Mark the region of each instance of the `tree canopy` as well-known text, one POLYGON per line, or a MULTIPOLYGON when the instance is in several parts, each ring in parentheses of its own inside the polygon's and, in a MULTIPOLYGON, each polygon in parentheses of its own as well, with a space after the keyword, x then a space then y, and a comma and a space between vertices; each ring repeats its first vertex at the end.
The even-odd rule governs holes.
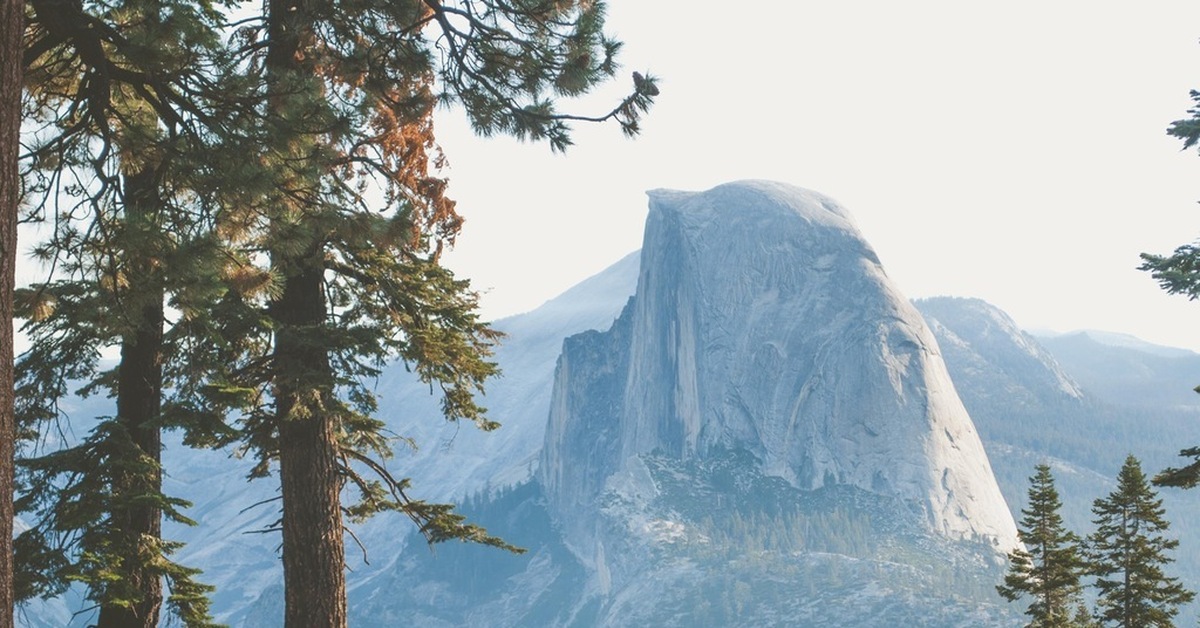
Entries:
MULTIPOLYGON (((1177 247, 1169 256, 1146 253, 1141 254, 1142 263, 1140 269, 1151 273, 1162 289, 1168 293, 1186 296, 1190 300, 1200 299, 1200 240, 1177 247)), ((1180 456, 1193 459, 1191 463, 1177 468, 1168 468, 1154 478, 1157 485, 1191 488, 1200 483, 1200 446, 1181 450, 1180 456)), ((1189 94, 1195 106, 1187 110, 1189 117, 1172 122, 1167 129, 1167 134, 1182 140, 1184 150, 1196 147, 1200 139, 1200 91, 1192 90, 1189 94)), ((1200 384, 1194 389, 1200 394, 1200 384)))
POLYGON ((1117 487, 1108 497, 1095 500, 1093 507, 1095 530, 1089 537, 1091 573, 1096 576, 1095 585, 1098 591, 1097 617, 1103 624, 1127 628, 1170 627, 1180 605, 1190 602, 1195 594, 1184 588, 1177 579, 1166 575, 1163 568, 1172 562, 1169 552, 1177 548, 1180 542, 1165 535, 1169 527, 1161 500, 1156 496, 1137 459, 1130 454, 1119 472, 1117 487))
POLYGON ((515 549, 455 514, 452 507, 411 498, 408 480, 393 476, 386 465, 395 439, 378 416, 373 379, 387 363, 399 359, 441 394, 443 418, 496 429, 474 397, 498 368, 488 357, 499 336, 477 316, 477 295, 439 261, 464 224, 447 187, 432 114, 438 104, 460 108, 480 134, 506 133, 566 150, 573 122, 614 120, 630 136, 658 92, 654 78, 634 72, 632 92, 605 113, 586 115, 560 112, 559 100, 580 95, 616 75, 619 43, 604 33, 604 2, 382 1, 274 0, 230 23, 230 6, 169 0, 31 0, 25 37, 27 149, 24 156, 28 218, 51 225, 35 252, 51 268, 47 278, 19 295, 34 347, 21 358, 18 407, 25 436, 23 508, 39 522, 18 541, 28 566, 21 595, 51 595, 73 581, 84 581, 105 625, 157 625, 160 578, 167 577, 173 610, 188 626, 208 623, 206 592, 191 569, 168 560, 176 546, 160 537, 161 517, 187 522, 186 503, 161 493, 161 430, 179 429, 193 446, 235 446, 254 459, 253 478, 279 474, 287 625, 345 625, 344 524, 390 509, 411 517, 430 542, 460 539, 515 549), (98 418, 86 439, 74 444, 49 439, 62 415, 58 402, 83 383, 82 393, 105 392, 116 399, 116 416, 98 418), (106 347, 120 347, 119 365, 105 371, 97 358, 106 347))
POLYGON ((1065 527, 1060 512, 1062 506, 1049 465, 1040 463, 1036 468, 1036 474, 1030 478, 1029 503, 1022 511, 1018 539, 1026 546, 1015 550, 1009 555, 1010 565, 1003 584, 997 587, 998 593, 1011 602, 1028 595, 1032 600, 1025 613, 1031 618, 1028 626, 1036 628, 1065 627, 1074 625, 1073 613, 1079 602, 1080 580, 1086 563, 1082 555, 1080 538, 1065 527))

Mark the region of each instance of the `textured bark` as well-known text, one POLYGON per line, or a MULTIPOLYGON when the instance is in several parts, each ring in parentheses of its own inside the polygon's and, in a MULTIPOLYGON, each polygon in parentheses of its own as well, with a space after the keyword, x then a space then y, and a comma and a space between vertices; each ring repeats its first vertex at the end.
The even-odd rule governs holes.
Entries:
MULTIPOLYGON (((273 254, 272 264, 286 276, 282 293, 271 305, 271 314, 278 324, 273 360, 282 503, 282 545, 285 592, 285 627, 290 628, 341 628, 347 625, 344 540, 340 504, 341 481, 337 464, 336 417, 329 412, 325 402, 333 391, 328 354, 319 342, 319 330, 327 316, 323 277, 323 244, 315 235, 302 255, 273 254)), ((312 15, 320 3, 305 0, 269 1, 269 47, 266 63, 273 85, 314 71, 305 65, 303 50, 312 37, 312 15)), ((288 116, 286 96, 277 96, 272 106, 277 116, 288 116)))
POLYGON ((274 359, 277 371, 276 392, 282 508, 283 561, 285 589, 285 625, 289 628, 339 628, 347 625, 344 542, 340 505, 340 479, 337 466, 337 445, 333 419, 325 409, 322 401, 329 391, 312 383, 327 379, 329 368, 328 358, 321 346, 314 346, 312 334, 325 317, 322 267, 315 265, 287 279, 282 297, 271 306, 275 317, 282 325, 277 335, 274 359))
MULTIPOLYGON (((135 259, 129 266, 136 272, 130 279, 134 286, 142 285, 147 292, 135 296, 134 329, 122 342, 117 385, 117 416, 127 430, 136 448, 136 454, 157 463, 161 463, 161 407, 164 295, 150 259, 135 259)), ((159 553, 158 548, 146 547, 139 557, 132 557, 121 567, 124 577, 138 590, 138 600, 129 607, 102 603, 97 628, 157 628, 163 594, 161 576, 142 559, 159 553)), ((114 539, 118 546, 142 548, 161 539, 162 510, 149 502, 113 511, 114 531, 125 538, 114 539)), ((147 220, 156 210, 158 199, 153 170, 148 169, 126 179, 126 213, 131 223, 147 220)), ((114 479, 113 492, 118 495, 149 495, 161 493, 161 470, 147 474, 137 472, 114 479)))
POLYGON ((13 292, 15 280, 16 223, 19 199, 18 160, 20 121, 20 101, 22 78, 22 40, 24 3, 18 0, 0 0, 0 540, 4 540, 0 547, 0 628, 11 628, 13 624, 13 570, 12 549, 13 523, 13 466, 15 437, 13 383, 13 292))

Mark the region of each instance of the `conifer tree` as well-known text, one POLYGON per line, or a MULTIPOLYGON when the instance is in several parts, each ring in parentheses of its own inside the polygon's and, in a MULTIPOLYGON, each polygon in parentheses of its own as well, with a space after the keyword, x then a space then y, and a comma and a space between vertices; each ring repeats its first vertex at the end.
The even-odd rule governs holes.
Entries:
POLYGON ((161 431, 168 427, 188 427, 186 418, 163 410, 164 369, 170 347, 164 336, 166 298, 188 318, 198 292, 211 297, 216 255, 210 217, 196 193, 211 187, 196 156, 210 157, 196 117, 214 118, 204 98, 220 91, 211 80, 221 15, 204 4, 156 0, 110 4, 33 0, 25 57, 29 65, 30 121, 40 126, 27 158, 33 217, 52 218, 51 236, 35 250, 54 269, 49 279, 23 291, 23 307, 33 347, 20 360, 19 419, 32 440, 22 462, 27 485, 18 503, 35 524, 17 539, 18 598, 57 594, 71 582, 83 582, 98 608, 97 626, 158 626, 164 578, 170 588, 168 607, 188 626, 209 625, 207 587, 193 580, 197 572, 168 558, 180 545, 161 539, 162 517, 189 524, 181 509, 187 504, 161 493, 161 431), (55 434, 59 403, 71 381, 86 383, 83 394, 105 391, 116 401, 116 416, 100 418, 81 443, 56 443, 40 451, 39 438, 55 434), (97 355, 107 346, 120 347, 120 361, 112 371, 100 371, 97 355))
POLYGON ((258 330, 269 353, 244 356, 227 381, 215 381, 210 390, 258 390, 261 403, 250 408, 238 424, 240 441, 259 459, 253 475, 266 476, 277 463, 281 487, 286 626, 343 626, 346 622, 343 523, 390 509, 412 517, 430 542, 459 538, 511 548, 453 513, 450 507, 408 498, 406 480, 393 477, 385 465, 392 445, 377 417, 375 392, 366 384, 388 360, 400 358, 424 381, 441 389, 444 418, 471 421, 483 429, 496 428, 472 396, 497 369, 487 358, 498 335, 477 318, 475 292, 438 263, 443 247, 453 244, 462 222, 437 171, 442 161, 431 130, 435 103, 460 103, 479 133, 509 133, 524 139, 544 139, 557 151, 570 145, 570 122, 615 120, 632 136, 657 90, 653 79, 634 72, 634 92, 606 114, 591 117, 557 113, 555 98, 582 94, 615 73, 618 44, 603 35, 603 2, 522 3, 420 0, 346 2, 270 0, 260 22, 250 22, 239 34, 248 53, 244 65, 261 77, 264 97, 258 155, 265 190, 252 204, 263 220, 255 225, 257 248, 270 262, 261 275, 272 286, 262 304, 268 318, 258 330), (356 494, 352 503, 343 504, 344 487, 356 494))
POLYGON ((1026 611, 1032 628, 1066 627, 1075 625, 1072 614, 1077 605, 1080 588, 1079 582, 1085 563, 1081 555, 1079 537, 1065 528, 1060 514, 1061 504, 1049 465, 1039 464, 1036 468, 1036 474, 1030 478, 1029 503, 1023 510, 1018 536, 1026 549, 1019 548, 1010 553, 1010 566, 1004 581, 997 589, 1006 600, 1014 601, 1028 595, 1032 600, 1026 611))
POLYGON ((1167 487, 1192 488, 1200 484, 1200 447, 1191 447, 1181 451, 1179 455, 1193 460, 1190 464, 1180 467, 1169 467, 1155 476, 1153 481, 1155 485, 1167 487))
POLYGON ((1167 553, 1178 547, 1179 541, 1164 536, 1169 526, 1161 501, 1154 493, 1136 458, 1129 455, 1120 471, 1117 487, 1108 497, 1095 500, 1093 507, 1095 530, 1089 538, 1090 554, 1090 572, 1096 576, 1095 586, 1098 590, 1097 617, 1102 625, 1129 628, 1170 627, 1180 605, 1190 602, 1195 594, 1184 588, 1177 579, 1166 575, 1162 568, 1174 561, 1167 553))
POLYGON ((21 87, 23 72, 22 39, 25 3, 17 0, 4 0, 0 5, 0 267, 0 628, 12 628, 14 621, 13 521, 14 461, 16 431, 14 415, 13 336, 13 315, 18 212, 21 194, 19 179, 19 141, 21 121, 21 87))
MULTIPOLYGON (((115 343, 128 347, 132 364, 140 348, 171 342, 163 378, 174 387, 164 405, 154 408, 162 381, 134 395, 159 427, 183 426, 190 444, 216 446, 238 442, 258 460, 253 476, 280 469, 287 626, 345 625, 343 522, 391 509, 412 517, 430 542, 460 538, 514 549, 453 513, 450 506, 409 499, 407 480, 392 477, 384 463, 392 450, 368 382, 388 360, 399 358, 442 393, 444 417, 494 429, 472 396, 497 369, 487 358, 497 335, 477 318, 475 293, 438 263, 443 246, 452 245, 462 222, 436 173, 442 161, 431 132, 434 103, 460 103, 478 131, 547 140, 555 151, 570 145, 569 122, 615 120, 631 136, 657 91, 653 79, 634 73, 634 92, 603 116, 558 114, 555 98, 578 95, 615 73, 618 44, 602 35, 604 3, 575 1, 534 4, 413 0, 394 2, 268 1, 259 19, 249 18, 230 40, 242 48, 227 51, 252 91, 235 91, 230 118, 215 120, 203 98, 211 92, 210 77, 228 78, 232 65, 193 73, 153 65, 177 50, 154 49, 154 42, 209 32, 201 22, 173 19, 138 49, 129 38, 157 12, 210 5, 145 1, 85 4, 76 0, 31 0, 37 28, 25 52, 36 70, 39 111, 50 112, 45 126, 60 133, 33 152, 31 173, 51 172, 34 187, 49 197, 70 170, 79 205, 55 216, 55 238, 43 251, 67 277, 27 292, 26 307, 39 350, 26 359, 26 426, 54 420, 68 380, 93 380, 84 392, 114 388, 119 399, 121 372, 97 373, 96 348, 115 343), (171 133, 152 177, 142 161, 127 161, 116 134, 132 102, 171 133), (209 172, 233 153, 241 167, 200 182, 180 176, 190 167, 209 172), (161 279, 134 290, 124 273, 148 260, 161 279), (165 297, 182 313, 170 328, 155 327, 165 297), (188 251, 199 267, 189 276, 170 257, 188 251), (187 210, 214 191, 215 214, 187 210), (236 424, 219 420, 230 403, 245 410, 236 424), (130 254, 155 241, 166 245, 148 259, 130 254), (189 120, 199 120, 203 133, 181 133, 189 120), (115 20, 132 16, 134 22, 115 29, 115 20), (358 495, 344 505, 344 487, 358 495), (228 289, 212 288, 217 275, 228 289)), ((28 582, 28 593, 53 593, 68 580, 113 577, 104 567, 137 557, 172 567, 177 599, 189 572, 167 560, 169 542, 146 554, 108 543, 122 501, 152 502, 166 515, 182 518, 180 503, 155 491, 159 462, 134 440, 118 399, 118 418, 102 423, 83 446, 30 459, 27 508, 45 516, 25 539, 28 552, 48 568, 28 582), (122 468, 151 479, 131 492, 107 490, 127 484, 111 475, 122 468)), ((93 588, 94 599, 127 606, 157 595, 129 583, 148 579, 126 573, 93 588)), ((201 609, 203 589, 188 585, 182 597, 201 609)))

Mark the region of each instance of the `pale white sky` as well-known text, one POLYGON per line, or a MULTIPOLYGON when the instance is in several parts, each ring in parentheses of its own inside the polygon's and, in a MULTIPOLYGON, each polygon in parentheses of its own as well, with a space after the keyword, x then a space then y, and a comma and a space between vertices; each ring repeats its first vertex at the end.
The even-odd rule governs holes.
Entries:
POLYGON ((1140 3, 1026 0, 984 3, 957 1, 811 1, 610 0, 610 28, 625 44, 622 76, 601 101, 584 104, 588 114, 601 109, 629 89, 629 70, 649 71, 661 78, 662 94, 637 140, 624 139, 616 126, 577 128, 576 146, 565 155, 551 155, 547 146, 472 137, 459 111, 441 112, 438 134, 451 162, 451 187, 468 222, 449 263, 484 293, 484 313, 489 319, 529 310, 640 246, 648 188, 701 190, 736 179, 765 177, 830 194, 850 210, 898 286, 909 297, 947 295, 980 297, 1008 311, 1023 327, 1059 330, 1094 328, 1130 333, 1150 341, 1200 350, 1200 304, 1162 294, 1148 274, 1136 270, 1140 251, 1165 252, 1200 235, 1200 157, 1163 132, 1171 121, 1185 116, 1190 88, 1200 88, 1200 2, 1168 0, 1140 3))

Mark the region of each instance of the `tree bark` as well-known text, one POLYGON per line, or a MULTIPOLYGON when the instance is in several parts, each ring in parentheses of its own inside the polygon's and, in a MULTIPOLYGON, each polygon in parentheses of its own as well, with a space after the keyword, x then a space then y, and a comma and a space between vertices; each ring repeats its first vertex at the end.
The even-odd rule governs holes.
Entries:
MULTIPOLYGON (((130 270, 136 274, 128 279, 136 288, 132 300, 134 324, 132 332, 122 340, 117 387, 117 415, 136 447, 132 454, 153 462, 155 469, 147 474, 137 470, 114 479, 113 494, 120 497, 157 495, 161 493, 162 477, 160 468, 162 447, 160 418, 162 381, 164 292, 152 259, 138 258, 139 251, 128 251, 130 270)), ((122 574, 137 591, 137 600, 130 607, 101 603, 97 628, 157 628, 163 596, 161 575, 147 563, 149 558, 161 553, 157 547, 143 547, 161 540, 162 511, 149 500, 113 511, 114 532, 124 537, 113 540, 121 547, 138 548, 138 556, 129 556, 121 567, 122 574)), ((147 168, 135 175, 126 177, 126 218, 134 229, 144 228, 143 222, 151 221, 159 203, 153 168, 147 168)))
MULTIPOLYGON (((306 245, 286 248, 305 251, 299 255, 272 252, 272 265, 285 276, 282 294, 271 303, 270 311, 277 324, 273 361, 274 395, 279 438, 279 453, 282 506, 282 545, 285 594, 285 628, 344 628, 347 624, 344 535, 340 503, 341 479, 338 470, 336 419, 329 407, 333 379, 328 354, 320 340, 320 330, 328 315, 324 289, 324 244, 319 234, 310 234, 301 226, 292 237, 312 239, 306 245)), ((288 92, 296 87, 295 78, 310 78, 314 71, 303 52, 313 39, 313 14, 323 0, 270 0, 268 7, 268 49, 266 63, 269 82, 279 92, 272 95, 272 111, 289 128, 288 115, 303 115, 288 109, 288 92)), ((297 161, 309 158, 305 151, 297 149, 297 161)), ((306 183, 318 189, 319 182, 311 181, 306 183)), ((302 215, 308 208, 297 209, 302 215)))
POLYGON ((276 320, 283 324, 277 335, 274 359, 277 375, 276 393, 282 508, 283 561, 285 592, 285 627, 290 628, 342 628, 348 624, 345 588, 345 561, 335 423, 322 402, 329 391, 312 383, 328 379, 329 363, 324 349, 313 344, 313 335, 324 320, 323 268, 318 265, 287 279, 281 298, 272 305, 276 320))
POLYGON ((18 172, 19 138, 21 121, 20 104, 23 71, 22 46, 24 2, 17 0, 0 0, 0 628, 11 628, 13 624, 13 555, 12 546, 14 513, 13 506, 14 481, 13 472, 15 431, 13 377, 14 352, 13 341, 13 292, 15 285, 17 234, 16 230, 20 191, 18 172))

